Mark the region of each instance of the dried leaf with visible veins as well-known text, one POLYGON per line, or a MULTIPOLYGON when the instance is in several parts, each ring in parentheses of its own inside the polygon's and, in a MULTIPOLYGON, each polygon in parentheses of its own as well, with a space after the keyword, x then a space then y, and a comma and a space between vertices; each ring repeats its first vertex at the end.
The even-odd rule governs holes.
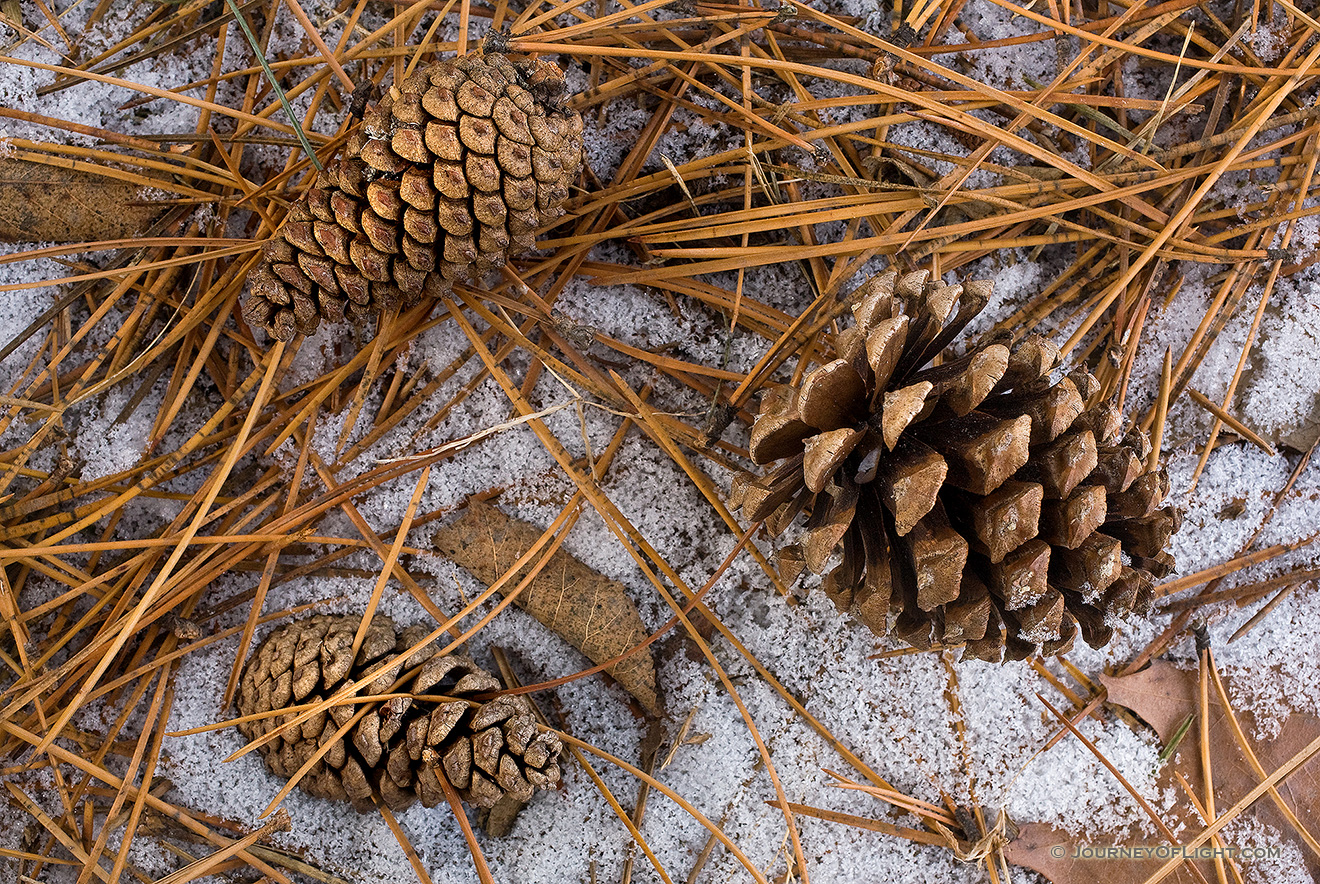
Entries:
MULTIPOLYGON (((646 639, 649 635, 623 585, 604 577, 561 549, 556 551, 528 587, 517 596, 514 603, 561 636, 596 664, 623 654, 646 639)), ((461 518, 439 530, 432 539, 436 549, 488 585, 494 583, 544 534, 539 528, 509 517, 494 507, 474 499, 461 518)), ((605 669, 652 715, 661 715, 654 665, 649 652, 644 649, 605 669)), ((505 582, 506 593, 518 585, 519 577, 505 582)))
MULTIPOLYGON (((110 168, 101 174, 13 158, 2 158, 0 162, 0 184, 7 196, 0 204, 0 242, 84 242, 130 238, 145 231, 166 207, 153 200, 141 185, 112 177, 110 168)), ((170 187, 169 181, 161 181, 162 190, 170 187)))

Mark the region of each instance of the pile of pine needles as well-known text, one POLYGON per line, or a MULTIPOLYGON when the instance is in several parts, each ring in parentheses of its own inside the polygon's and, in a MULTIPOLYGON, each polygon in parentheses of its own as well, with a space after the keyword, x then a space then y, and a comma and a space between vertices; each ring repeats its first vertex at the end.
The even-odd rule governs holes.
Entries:
MULTIPOLYGON (((734 431, 764 387, 828 357, 827 330, 861 269, 884 261, 941 274, 1011 249, 1066 256, 1063 272, 1005 316, 994 331, 1053 333, 1069 359, 1091 365, 1106 389, 1126 398, 1147 317, 1176 301, 1186 267, 1214 265, 1215 297, 1183 353, 1168 353, 1159 390, 1129 397, 1150 409, 1132 416, 1159 439, 1169 406, 1185 395, 1214 416, 1201 465, 1227 431, 1269 448, 1231 413, 1238 385, 1276 282, 1309 266, 1289 249, 1298 221, 1314 213, 1320 113, 1308 96, 1320 77, 1320 25, 1286 0, 1038 3, 987 0, 1025 23, 1022 36, 982 40, 961 17, 965 0, 919 0, 884 28, 810 8, 673 1, 542 4, 341 0, 330 19, 315 21, 297 0, 141 2, 135 31, 93 58, 78 50, 112 5, 101 1, 76 32, 42 0, 39 19, 22 24, 0 62, 54 73, 48 94, 94 80, 137 93, 131 107, 178 101, 196 108, 196 130, 147 139, 8 107, 0 115, 50 129, 50 140, 9 139, 8 157, 154 187, 172 196, 155 226, 139 238, 25 250, 0 261, 54 260, 65 273, 3 288, 47 287, 51 307, 0 349, 0 359, 38 342, 0 402, 0 430, 19 440, 0 452, 1 756, 6 794, 32 818, 19 850, 5 850, 29 881, 70 865, 78 882, 152 879, 127 859, 135 838, 156 838, 181 859, 172 884, 227 870, 266 881, 337 878, 261 842, 280 821, 256 831, 173 801, 156 771, 173 705, 181 660, 219 641, 234 649, 226 706, 258 626, 300 612, 268 608, 271 587, 306 576, 351 573, 400 584, 456 638, 479 629, 439 606, 399 560, 425 544, 420 529, 452 511, 418 512, 422 488, 470 438, 375 462, 367 452, 411 416, 431 432, 480 384, 493 378, 576 490, 542 541, 541 563, 587 505, 599 513, 735 697, 737 693, 693 619, 704 618, 846 760, 869 791, 922 821, 920 830, 791 804, 778 784, 773 759, 743 708, 786 820, 788 874, 806 877, 795 815, 818 815, 986 860, 990 881, 1006 881, 1001 828, 980 809, 923 804, 892 789, 756 660, 700 598, 705 588, 687 585, 601 487, 625 435, 639 432, 678 466, 781 593, 789 590, 723 502, 716 479, 745 462, 734 431), (446 299, 383 317, 370 335, 343 330, 319 377, 288 380, 298 342, 269 346, 240 321, 237 306, 260 246, 356 122, 352 104, 422 64, 479 46, 472 33, 504 32, 511 52, 547 55, 583 72, 591 86, 572 101, 593 127, 620 102, 645 109, 648 120, 615 168, 588 168, 566 218, 544 236, 544 251, 446 299), (748 373, 635 347, 558 314, 555 299, 571 281, 640 286, 678 311, 706 311, 765 353, 748 373), (131 391, 119 420, 154 407, 146 448, 132 468, 84 482, 66 421, 104 403, 110 390, 131 391), (591 460, 573 458, 543 422, 528 392, 546 370, 619 416, 614 443, 591 460), (1011 91, 978 79, 976 62, 1035 43, 1053 47, 1060 72, 1050 81, 1011 91), (1227 322, 1245 310, 1253 319, 1233 381, 1220 402, 1199 394, 1190 381, 1227 322), (215 41, 211 75, 164 91, 120 76, 134 62, 164 63, 204 35, 215 41), (354 503, 383 484, 407 479, 417 488, 399 525, 373 531, 354 503), (676 416, 611 367, 645 365, 660 385, 689 391, 710 405, 706 415, 676 416), (802 308, 789 315, 748 290, 749 273, 786 267, 802 281, 802 308), (694 119, 725 135, 709 154, 656 160, 664 138, 694 119), (439 372, 413 353, 417 337, 451 322, 468 341, 439 372), (236 14, 252 34, 245 69, 223 66, 236 14), (292 13, 304 29, 297 47, 271 48, 276 15, 292 13), (1280 58, 1258 58, 1251 37, 1267 22, 1286 36, 1280 58), (1168 89, 1161 98, 1127 96, 1124 75, 1135 67, 1168 89), (77 713, 95 702, 115 713, 105 730, 80 730, 77 713), (14 57, 29 42, 57 49, 65 65, 39 64, 14 57), (166 503, 173 516, 148 536, 122 530, 166 503), (330 459, 310 443, 328 419, 342 426, 330 459), (1226 181, 1259 181, 1265 196, 1244 205, 1226 181), (475 365, 480 369, 447 401, 435 393, 475 365), (362 551, 377 556, 376 571, 349 568, 343 560, 362 551), (33 800, 37 774, 56 791, 56 802, 33 800), (218 596, 217 579, 239 573, 241 590, 218 596), (353 537, 326 532, 328 517, 354 526, 353 537), (242 625, 213 630, 212 622, 238 610, 242 625)), ((1206 603, 1286 594, 1304 575, 1223 592, 1221 581, 1293 547, 1256 548, 1254 538, 1231 560, 1161 587, 1176 611, 1166 631, 1125 667, 1131 672, 1169 647, 1206 603)), ((1065 677, 1033 663, 1069 699, 1056 740, 1104 708, 1104 687, 1063 660, 1065 677)), ((621 764, 647 786, 689 805, 646 771, 565 734, 579 764, 621 764)), ((712 840, 686 878, 694 881, 717 841, 739 858, 752 881, 768 879, 718 826, 702 817, 712 840)), ((631 833, 645 798, 617 797, 592 777, 631 833)), ((382 808, 422 882, 430 881, 403 828, 382 808)), ((662 880, 675 881, 642 838, 638 844, 662 880)), ((476 872, 490 879, 474 838, 476 872)))

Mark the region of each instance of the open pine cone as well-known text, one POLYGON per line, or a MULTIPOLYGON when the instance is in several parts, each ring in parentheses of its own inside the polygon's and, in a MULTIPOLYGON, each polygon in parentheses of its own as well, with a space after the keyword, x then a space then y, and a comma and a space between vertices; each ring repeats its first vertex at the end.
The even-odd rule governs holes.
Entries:
MULTIPOLYGON (((559 782, 561 742, 552 732, 540 732, 528 700, 522 696, 503 696, 481 704, 465 698, 502 689, 499 681, 468 657, 456 654, 438 656, 430 648, 394 663, 362 691, 363 696, 386 693, 403 670, 417 670, 392 693, 422 695, 415 698, 397 697, 374 704, 343 738, 335 739, 334 733, 362 709, 362 704, 340 704, 305 721, 259 748, 267 768, 287 780, 329 740, 335 743, 299 782, 299 787, 313 796, 350 801, 359 812, 374 809, 373 796, 392 809, 404 808, 418 798, 427 808, 446 801, 439 778, 444 776, 462 798, 478 808, 491 808, 503 800, 527 801, 536 788, 551 788, 559 782)), ((412 626, 399 634, 390 618, 375 617, 355 658, 350 655, 359 617, 319 615, 285 624, 268 635, 248 659, 240 682, 236 705, 244 717, 320 700, 421 640, 428 631, 412 626)), ((241 723, 238 729, 251 741, 296 718, 291 712, 241 723)))
POLYGON ((1078 631, 1092 647, 1108 643, 1116 617, 1150 608, 1153 579, 1169 574, 1173 561, 1164 548, 1181 519, 1174 507, 1160 507, 1170 487, 1166 472, 1145 469, 1151 443, 1137 430, 1120 439, 1120 416, 1111 403, 1096 403, 1098 382, 1083 370, 1052 381, 1059 350, 1039 336, 1028 337, 1013 350, 999 343, 975 346, 959 358, 944 351, 988 301, 990 282, 943 285, 923 271, 902 276, 890 272, 867 282, 853 294, 855 323, 835 342, 839 358, 807 373, 798 389, 768 392, 751 432, 750 455, 757 464, 780 462, 760 478, 744 476, 735 481, 734 498, 750 521, 766 520, 766 529, 777 536, 804 511, 809 512, 804 542, 780 550, 779 562, 791 579, 804 565, 821 574, 840 552, 839 562, 823 579, 823 589, 841 610, 850 610, 879 636, 891 632, 918 648, 964 646, 964 655, 987 660, 1022 659, 1037 649, 1049 656, 1070 649, 1078 631))
POLYGON ((546 60, 516 63, 495 52, 443 61, 413 73, 366 113, 361 127, 350 136, 345 150, 294 206, 280 231, 265 245, 261 261, 249 276, 250 292, 243 306, 244 319, 280 340, 314 332, 321 321, 362 320, 378 312, 413 305, 422 298, 448 295, 455 280, 477 277, 503 264, 508 256, 532 248, 538 227, 559 217, 582 162, 582 119, 563 105, 565 83, 561 70, 546 60))

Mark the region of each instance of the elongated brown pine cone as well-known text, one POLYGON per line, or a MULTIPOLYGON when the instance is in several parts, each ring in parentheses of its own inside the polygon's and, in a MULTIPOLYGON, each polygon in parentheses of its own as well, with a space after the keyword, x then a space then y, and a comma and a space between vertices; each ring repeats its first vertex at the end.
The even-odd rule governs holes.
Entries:
POLYGON ((423 298, 448 295, 454 281, 478 277, 503 264, 508 256, 533 248, 537 227, 559 217, 582 162, 582 119, 562 104, 566 85, 560 68, 546 60, 516 63, 495 52, 443 61, 412 74, 365 114, 362 126, 350 136, 346 148, 293 208, 279 232, 264 247, 262 260, 251 273, 243 318, 280 341, 315 331, 321 321, 362 320, 380 311, 409 306, 423 298))
MULTIPOLYGON (((522 696, 507 696, 480 703, 465 698, 502 689, 501 683, 465 655, 436 656, 431 648, 403 660, 397 655, 425 637, 427 629, 412 626, 399 633, 390 618, 375 617, 355 658, 350 652, 360 619, 352 616, 318 615, 283 625, 267 636, 249 658, 240 681, 237 703, 240 714, 246 716, 322 700, 385 660, 396 661, 362 691, 361 696, 386 693, 402 671, 417 670, 392 692, 417 695, 375 702, 343 738, 334 734, 363 707, 360 703, 339 704, 301 723, 259 748, 267 768, 282 778, 290 778, 328 741, 334 744, 299 782, 299 787, 313 796, 350 801, 360 812, 374 809, 373 796, 393 810, 419 799, 427 808, 446 801, 439 777, 445 777, 463 799, 480 808, 491 808, 503 799, 526 801, 537 788, 551 788, 559 782, 561 742, 554 733, 540 731, 528 700, 522 696)), ((295 712, 243 722, 238 729, 252 741, 296 718, 295 712)))
POLYGON ((1042 337, 1030 336, 1013 350, 995 342, 931 365, 988 301, 990 282, 943 285, 922 272, 901 276, 891 272, 870 280, 854 293, 855 326, 841 334, 835 348, 840 357, 807 373, 798 389, 768 392, 751 432, 750 455, 757 464, 779 463, 761 476, 736 479, 733 498, 750 521, 763 520, 775 536, 807 510, 805 541, 780 550, 779 563, 791 580, 806 566, 819 573, 838 560, 822 581, 824 590, 841 610, 850 610, 879 636, 891 632, 917 648, 964 646, 964 655, 987 660, 1022 659, 1037 649, 1049 656, 1070 649, 1078 632, 1096 648, 1110 641, 1116 617, 1150 609, 1153 581, 1173 569, 1166 544, 1181 520, 1177 509, 1161 505, 1170 488, 1165 470, 1145 470, 1151 443, 1137 430, 1120 439, 1120 416, 1111 403, 1097 403, 1099 382, 1084 370, 1053 380, 1059 351, 1042 337))

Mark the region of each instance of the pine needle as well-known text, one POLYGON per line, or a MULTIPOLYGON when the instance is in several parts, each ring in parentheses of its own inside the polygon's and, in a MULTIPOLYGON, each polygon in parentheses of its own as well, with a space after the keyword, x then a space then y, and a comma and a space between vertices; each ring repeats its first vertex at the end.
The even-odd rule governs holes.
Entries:
MULTIPOLYGON (((309 160, 318 171, 324 170, 302 127, 261 46, 246 18, 235 0, 224 0, 234 16, 259 63, 271 88, 275 94, 290 122, 291 127, 309 160)), ((339 67, 338 71, 347 81, 347 77, 339 67)))

